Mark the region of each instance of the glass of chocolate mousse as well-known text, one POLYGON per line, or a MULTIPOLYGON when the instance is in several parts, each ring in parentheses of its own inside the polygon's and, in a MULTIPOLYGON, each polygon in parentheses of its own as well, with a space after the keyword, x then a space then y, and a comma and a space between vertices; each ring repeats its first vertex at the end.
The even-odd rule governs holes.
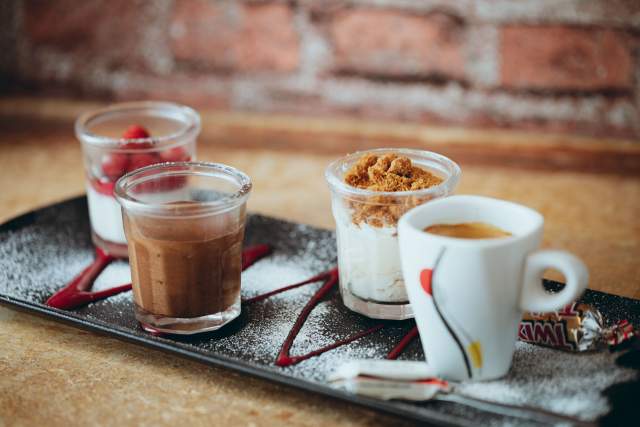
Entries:
POLYGON ((415 206, 452 194, 458 182, 461 172, 457 164, 444 156, 427 151, 407 149, 375 149, 351 154, 332 162, 325 171, 325 176, 332 193, 332 209, 336 225, 340 289, 344 304, 352 310, 373 318, 399 320, 413 318, 413 312, 408 300, 401 269, 397 230, 397 222, 402 215, 415 206))
POLYGON ((148 166, 125 175, 117 181, 115 189, 116 198, 121 206, 131 268, 136 317, 144 329, 175 334, 190 334, 215 330, 230 322, 240 314, 240 283, 246 204, 251 188, 249 176, 234 168, 221 164, 198 162, 173 162, 148 166))

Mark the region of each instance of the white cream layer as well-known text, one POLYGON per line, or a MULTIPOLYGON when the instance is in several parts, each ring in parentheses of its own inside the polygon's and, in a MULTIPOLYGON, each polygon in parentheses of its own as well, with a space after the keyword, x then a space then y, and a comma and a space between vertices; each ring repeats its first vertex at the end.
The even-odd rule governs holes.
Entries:
POLYGON ((105 195, 98 192, 89 184, 87 186, 87 195, 90 220, 93 231, 102 239, 113 243, 126 244, 126 239, 123 226, 121 208, 119 204, 114 197, 105 195))
POLYGON ((362 299, 378 302, 403 302, 408 300, 401 269, 397 231, 396 227, 372 227, 367 224, 353 224, 349 210, 339 204, 334 204, 334 216, 336 220, 338 259, 341 286, 346 286, 352 294, 362 299))

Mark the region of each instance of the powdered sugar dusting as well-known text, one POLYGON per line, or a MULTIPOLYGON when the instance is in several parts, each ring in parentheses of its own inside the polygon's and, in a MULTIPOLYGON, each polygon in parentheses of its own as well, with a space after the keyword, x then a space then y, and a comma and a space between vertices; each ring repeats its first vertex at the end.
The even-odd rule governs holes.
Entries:
POLYGON ((121 260, 116 260, 106 267, 100 275, 96 279, 91 290, 98 291, 124 284, 131 283, 131 273, 128 262, 121 260))
POLYGON ((51 294, 64 285, 76 274, 83 270, 93 260, 93 248, 88 238, 89 230, 86 214, 76 210, 71 210, 62 217, 58 217, 52 212, 46 212, 39 216, 40 222, 27 226, 18 231, 3 233, 0 238, 0 293, 39 303, 44 302, 51 294))
POLYGON ((513 404, 533 404, 537 407, 586 419, 593 419, 609 410, 607 402, 601 394, 602 390, 615 383, 632 380, 637 376, 636 371, 615 366, 614 360, 618 355, 606 351, 576 354, 518 342, 511 371, 505 378, 495 381, 462 384, 458 390, 468 395, 513 404))
POLYGON ((243 294, 247 297, 255 296, 264 293, 292 284, 300 282, 310 277, 311 273, 308 267, 303 267, 297 264, 287 263, 285 257, 281 254, 277 254, 266 258, 248 269, 242 275, 242 286, 243 294))

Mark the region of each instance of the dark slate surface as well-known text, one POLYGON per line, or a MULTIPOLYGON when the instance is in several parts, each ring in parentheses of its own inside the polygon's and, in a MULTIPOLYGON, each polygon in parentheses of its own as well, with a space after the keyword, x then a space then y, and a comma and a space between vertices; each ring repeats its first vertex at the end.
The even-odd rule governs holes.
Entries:
MULTIPOLYGON (((43 306, 45 299, 76 275, 93 257, 85 197, 71 200, 21 216, 0 226, 0 302, 39 313, 83 327, 198 360, 348 401, 408 418, 439 424, 475 425, 531 424, 520 419, 492 414, 466 406, 447 402, 408 403, 404 402, 385 402, 356 396, 325 386, 324 379, 339 362, 354 358, 384 358, 387 353, 413 325, 413 321, 389 322, 383 330, 343 347, 287 368, 275 367, 274 361, 281 344, 303 305, 321 284, 314 284, 243 308, 241 317, 220 331, 192 337, 155 337, 144 332, 134 319, 131 292, 125 293, 73 311, 62 311, 43 306)), ((608 407, 601 393, 609 385, 634 379, 635 371, 615 365, 616 354, 605 352, 575 355, 519 343, 514 358, 514 367, 506 378, 495 383, 475 384, 463 389, 468 394, 506 403, 525 404, 592 420, 607 413, 608 407), (592 390, 582 396, 589 375, 597 375, 604 366, 613 373, 611 378, 592 382, 592 390), (567 395, 585 401, 583 405, 572 405, 567 395), (543 385, 538 385, 540 374, 549 376, 543 385)), ((247 223, 246 244, 270 243, 275 252, 243 273, 243 296, 247 297, 310 277, 335 265, 336 253, 333 232, 252 214, 247 223)), ((303 353, 380 323, 348 311, 336 291, 316 308, 293 347, 292 354, 303 353)), ((583 299, 599 308, 609 323, 625 318, 640 325, 640 301, 588 290, 583 299)), ((125 262, 118 262, 107 269, 95 285, 103 287, 127 282, 128 268, 125 262)), ((411 360, 423 360, 423 352, 416 339, 401 358, 411 360)))

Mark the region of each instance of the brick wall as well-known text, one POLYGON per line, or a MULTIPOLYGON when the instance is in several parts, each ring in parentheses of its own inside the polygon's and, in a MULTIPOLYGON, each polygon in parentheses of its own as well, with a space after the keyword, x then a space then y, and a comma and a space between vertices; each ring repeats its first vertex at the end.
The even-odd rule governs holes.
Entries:
POLYGON ((499 127, 640 138, 640 0, 389 0, 311 1, 99 0, 6 1, 0 8, 0 65, 5 89, 19 87, 41 92, 127 99, 152 98, 172 99, 198 106, 250 111, 349 116, 485 127, 499 127))

